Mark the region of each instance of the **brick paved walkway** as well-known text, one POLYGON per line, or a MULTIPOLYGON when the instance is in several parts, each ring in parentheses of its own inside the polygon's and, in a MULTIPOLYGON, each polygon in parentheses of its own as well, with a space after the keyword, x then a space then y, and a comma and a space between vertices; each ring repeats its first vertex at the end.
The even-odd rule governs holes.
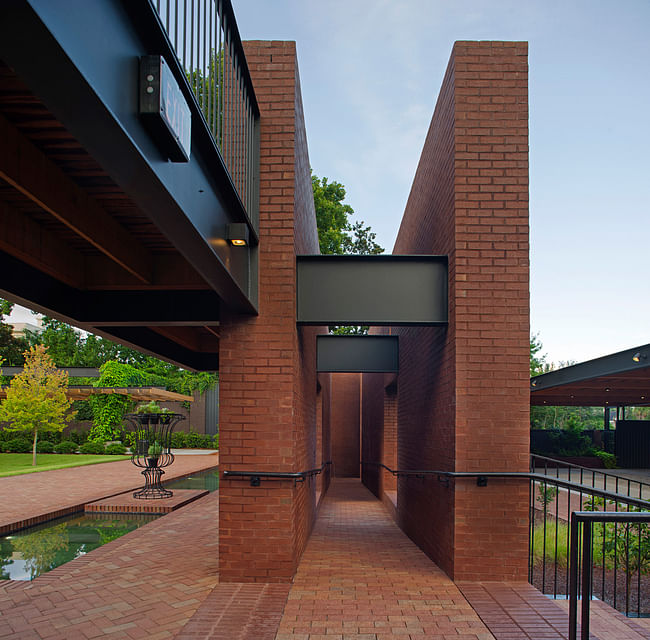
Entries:
POLYGON ((486 640, 494 638, 452 581, 427 558, 396 526, 381 503, 356 480, 337 479, 333 482, 323 503, 316 526, 300 564, 284 613, 276 640, 387 640, 391 639, 486 640))
MULTIPOLYGON (((0 535, 16 528, 16 523, 26 526, 79 510, 81 505, 143 486, 144 480, 140 469, 134 466, 129 460, 71 468, 0 478, 0 535)), ((182 476, 218 465, 218 453, 204 455, 178 455, 171 466, 165 469, 164 480, 182 476)))
MULTIPOLYGON (((218 491, 30 582, 0 582, 0 639, 31 640, 83 640, 92 638, 174 640, 427 640, 565 640, 568 617, 562 603, 550 601, 528 584, 476 583, 455 585, 397 528, 382 505, 356 480, 334 480, 323 504, 293 585, 218 584, 217 567, 218 539, 218 491)), ((592 613, 593 640, 645 640, 650 634, 647 626, 616 613, 601 603, 593 603, 592 613)), ((193 463, 188 460, 176 469, 190 472, 193 463)), ((78 469, 76 487, 84 476, 87 467, 78 469)))
POLYGON ((217 583, 218 525, 218 496, 216 492, 97 549, 91 553, 59 567, 31 582, 0 581, 0 637, 15 640, 81 640, 99 638, 164 640, 173 638, 192 616, 217 583))

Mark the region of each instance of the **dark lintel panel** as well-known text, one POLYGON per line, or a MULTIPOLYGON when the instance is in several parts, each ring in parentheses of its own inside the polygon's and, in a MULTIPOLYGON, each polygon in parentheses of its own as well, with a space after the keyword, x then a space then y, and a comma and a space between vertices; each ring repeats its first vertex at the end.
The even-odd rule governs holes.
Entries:
POLYGON ((398 336, 392 336, 322 335, 317 337, 317 372, 360 372, 365 373, 388 372, 397 372, 399 368, 398 336))
POLYGON ((297 320, 298 324, 315 325, 442 325, 448 322, 448 265, 446 256, 417 255, 413 256, 350 256, 319 255, 315 256, 297 256, 297 320))

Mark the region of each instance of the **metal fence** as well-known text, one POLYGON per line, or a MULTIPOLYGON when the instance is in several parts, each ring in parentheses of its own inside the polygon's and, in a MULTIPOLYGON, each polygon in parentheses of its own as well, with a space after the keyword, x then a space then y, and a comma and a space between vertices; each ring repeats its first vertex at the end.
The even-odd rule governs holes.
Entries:
POLYGON ((208 128, 211 132, 235 188, 250 218, 255 222, 257 215, 257 192, 258 132, 259 110, 230 0, 155 0, 156 8, 196 98, 208 128))
POLYGON ((530 472, 539 473, 552 477, 562 479, 582 485, 586 485, 630 497, 650 500, 650 484, 648 483, 597 469, 588 468, 548 457, 536 455, 530 455, 530 472))
POLYGON ((549 596, 563 599, 569 597, 572 572, 579 571, 583 577, 582 590, 589 597, 593 595, 628 616, 650 616, 650 526, 644 522, 632 524, 627 520, 642 518, 650 519, 650 503, 645 500, 605 490, 596 486, 589 486, 550 476, 544 478, 537 474, 531 474, 529 582, 549 596), (592 533, 589 550, 575 547, 576 525, 572 520, 573 512, 590 512, 599 523, 591 525, 592 533), (589 576, 588 584, 583 583, 585 574, 589 576), (612 514, 615 520, 604 522, 612 514))
MULTIPOLYGON (((590 604, 593 592, 593 574, 596 561, 595 554, 600 550, 604 569, 606 550, 610 551, 614 559, 614 572, 616 572, 616 559, 621 554, 621 565, 625 572, 627 585, 625 593, 627 615, 629 615, 630 583, 636 574, 637 607, 635 612, 637 617, 643 615, 641 601, 644 593, 648 598, 648 592, 642 590, 642 575, 650 572, 650 513, 586 512, 572 512, 571 521, 570 584, 569 593, 569 640, 576 640, 578 632, 578 595, 582 596, 580 640, 590 640, 590 604)), ((614 604, 617 597, 614 593, 614 604)))

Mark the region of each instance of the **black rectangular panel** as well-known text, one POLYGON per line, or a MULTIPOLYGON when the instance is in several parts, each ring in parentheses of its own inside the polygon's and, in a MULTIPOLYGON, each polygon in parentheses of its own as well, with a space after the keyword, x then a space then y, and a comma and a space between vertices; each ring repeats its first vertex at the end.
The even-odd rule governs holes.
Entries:
POLYGON ((297 320, 298 324, 321 325, 436 325, 446 324, 448 320, 447 290, 448 286, 447 256, 383 256, 320 256, 297 256, 297 320))
POLYGON ((325 335, 317 337, 317 372, 360 372, 365 373, 388 372, 397 372, 399 368, 398 336, 341 335, 325 335))

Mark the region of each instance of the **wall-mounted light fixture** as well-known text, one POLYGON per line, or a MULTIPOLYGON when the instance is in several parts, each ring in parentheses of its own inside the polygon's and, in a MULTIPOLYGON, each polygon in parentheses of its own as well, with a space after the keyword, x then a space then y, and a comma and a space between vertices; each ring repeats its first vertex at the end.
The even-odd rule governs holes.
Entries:
POLYGON ((642 361, 640 360, 645 360, 647 357, 645 353, 637 352, 632 356, 632 358, 633 362, 638 363, 642 361))
POLYGON ((532 381, 531 382, 531 386, 535 387, 537 386, 537 382, 538 381, 534 380, 532 381))
POLYGON ((249 231, 247 223, 230 223, 226 225, 226 239, 232 246, 247 246, 249 243, 249 231))

